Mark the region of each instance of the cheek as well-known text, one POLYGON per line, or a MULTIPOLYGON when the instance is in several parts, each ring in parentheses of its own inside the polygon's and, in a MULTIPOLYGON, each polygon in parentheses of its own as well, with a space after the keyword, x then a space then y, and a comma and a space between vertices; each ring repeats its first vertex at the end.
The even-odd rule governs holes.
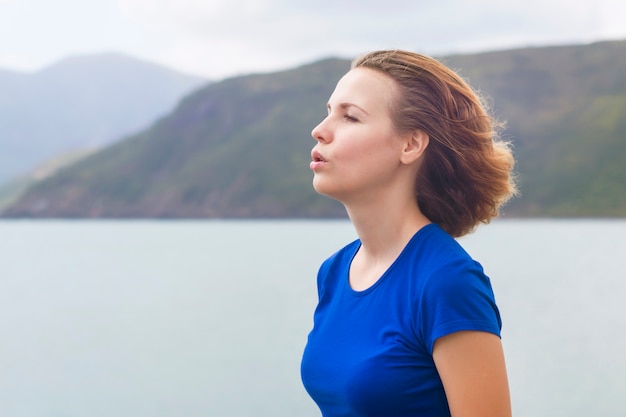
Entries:
POLYGON ((343 161, 358 162, 364 160, 374 159, 381 150, 382 143, 373 132, 365 130, 364 132, 358 132, 352 135, 341 143, 336 150, 343 161))
POLYGON ((397 149, 394 149, 391 142, 392 138, 387 137, 384 132, 377 135, 373 132, 366 137, 362 137, 360 141, 354 141, 348 149, 344 149, 345 155, 345 159, 350 161, 351 163, 367 165, 374 169, 373 165, 386 164, 397 160, 398 156, 397 149))

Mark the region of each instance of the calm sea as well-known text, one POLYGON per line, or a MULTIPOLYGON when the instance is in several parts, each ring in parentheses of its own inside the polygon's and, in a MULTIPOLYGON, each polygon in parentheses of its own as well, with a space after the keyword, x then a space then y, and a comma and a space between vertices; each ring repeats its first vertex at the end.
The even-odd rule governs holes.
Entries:
MULTIPOLYGON (((6 221, 0 223, 0 417, 311 417, 320 415, 299 382, 299 360, 311 323, 316 299, 315 278, 319 262, 356 236, 347 221, 183 221, 163 222, 141 221, 6 221)), ((503 335, 516 417, 624 417, 626 406, 626 221, 500 220, 460 240, 491 277, 504 322, 503 335)))

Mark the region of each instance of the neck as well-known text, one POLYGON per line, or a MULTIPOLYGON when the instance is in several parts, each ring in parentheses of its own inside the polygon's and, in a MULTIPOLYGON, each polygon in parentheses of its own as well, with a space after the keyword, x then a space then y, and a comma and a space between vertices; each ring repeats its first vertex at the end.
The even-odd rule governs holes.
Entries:
POLYGON ((346 205, 347 212, 361 241, 361 253, 371 260, 383 260, 387 258, 395 259, 417 231, 431 222, 422 214, 414 200, 396 201, 389 199, 382 199, 370 204, 346 205))

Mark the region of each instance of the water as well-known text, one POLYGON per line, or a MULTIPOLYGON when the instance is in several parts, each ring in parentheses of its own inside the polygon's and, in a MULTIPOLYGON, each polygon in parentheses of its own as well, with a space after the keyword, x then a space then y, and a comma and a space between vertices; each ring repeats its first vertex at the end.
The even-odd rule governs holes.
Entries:
MULTIPOLYGON (((4 417, 167 417, 234 416, 311 417, 320 415, 299 382, 299 362, 315 304, 315 274, 321 260, 356 236, 350 224, 344 221, 207 221, 203 222, 99 221, 0 222, 0 415, 4 417)), ((504 320, 503 339, 507 357, 515 416, 622 417, 626 411, 626 285, 623 259, 626 253, 626 221, 585 221, 510 220, 494 222, 460 241, 483 264, 492 281, 504 320)))

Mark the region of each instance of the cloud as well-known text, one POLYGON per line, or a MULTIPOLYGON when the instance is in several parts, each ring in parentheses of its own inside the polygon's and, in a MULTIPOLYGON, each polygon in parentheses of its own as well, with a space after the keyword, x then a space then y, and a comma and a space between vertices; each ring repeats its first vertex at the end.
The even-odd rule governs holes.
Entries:
POLYGON ((277 0, 117 0, 118 7, 125 18, 160 42, 149 53, 162 63, 175 62, 193 72, 211 74, 218 77, 227 74, 280 68, 331 55, 351 57, 371 49, 390 48, 404 48, 434 54, 481 50, 546 43, 573 42, 591 39, 599 33, 613 33, 618 24, 617 10, 626 11, 620 0, 599 0, 573 3, 568 0, 527 0, 523 2, 502 2, 498 0, 441 0, 436 2, 400 0, 375 1, 365 0, 299 2, 277 0))
POLYGON ((403 0, 389 0, 383 7, 380 2, 369 1, 347 1, 343 2, 323 1, 303 3, 281 0, 234 0, 230 1, 164 0, 118 0, 117 3, 125 18, 140 26, 152 36, 160 39, 159 50, 154 52, 160 61, 165 62, 175 60, 195 72, 214 74, 264 70, 290 66, 326 56, 353 56, 373 48, 390 47, 415 48, 418 43, 414 35, 421 30, 411 15, 418 11, 419 3, 403 0))
POLYGON ((172 1, 118 0, 118 4, 125 18, 139 26, 151 36, 160 40, 158 47, 153 51, 161 62, 176 61, 196 72, 220 75, 237 72, 269 69, 301 62, 304 57, 312 53, 306 50, 319 38, 317 30, 325 25, 310 15, 285 8, 280 1, 239 0, 210 2, 187 0, 172 1))
POLYGON ((164 64, 185 71, 216 78, 250 72, 267 71, 290 67, 329 56, 352 57, 372 49, 393 48, 409 49, 433 55, 537 45, 583 42, 605 38, 626 37, 626 28, 621 19, 626 13, 626 3, 622 0, 529 0, 522 2, 503 2, 499 0, 385 0, 318 0, 314 2, 298 2, 291 0, 114 0, 56 0, 0 0, 0 58, 0 66, 24 67, 77 53, 117 51, 164 64))
MULTIPOLYGON (((33 58, 25 55, 15 54, 6 54, 1 56, 0 57, 0 68, 10 68, 16 71, 27 72, 32 70, 37 67, 40 63, 35 61, 33 58)), ((0 4, 2 2, 10 1, 12 0, 0 0, 0 4)))

